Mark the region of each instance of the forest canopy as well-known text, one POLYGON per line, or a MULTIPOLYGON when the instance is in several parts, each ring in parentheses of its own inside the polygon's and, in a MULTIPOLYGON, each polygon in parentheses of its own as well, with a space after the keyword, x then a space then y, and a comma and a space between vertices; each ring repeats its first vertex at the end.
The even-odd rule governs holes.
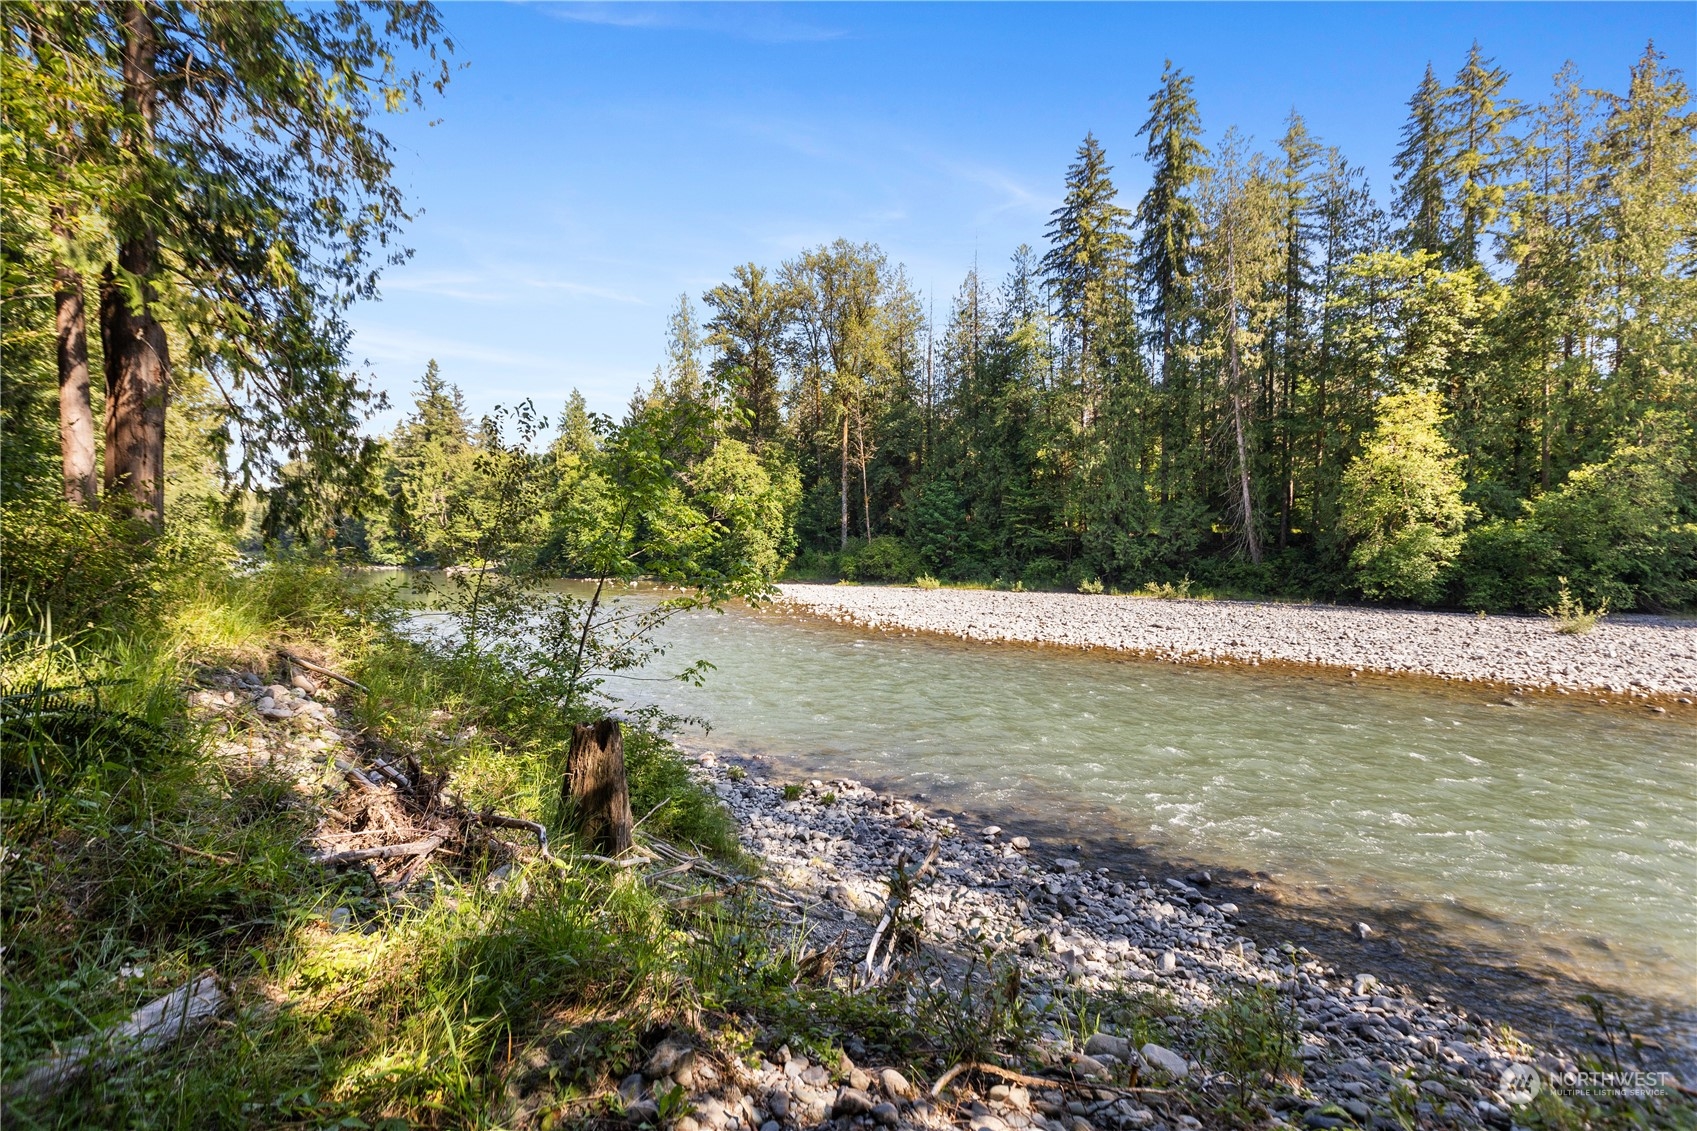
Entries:
POLYGON ((908 582, 919 576, 1004 586, 1130 589, 1189 580, 1220 591, 1536 611, 1568 589, 1586 604, 1660 611, 1697 601, 1697 118, 1686 83, 1652 45, 1613 89, 1593 89, 1569 64, 1536 102, 1509 97, 1509 77, 1475 43, 1448 80, 1430 67, 1413 92, 1386 192, 1293 113, 1270 146, 1228 129, 1207 145, 1193 79, 1169 62, 1139 128, 1149 188, 1136 200, 1120 195, 1110 157, 1093 134, 1082 139, 1040 247, 1020 246, 999 280, 970 270, 941 311, 879 247, 842 238, 775 264, 746 263, 672 313, 664 361, 619 422, 593 415, 575 392, 526 452, 532 513, 492 541, 477 467, 509 447, 432 363, 403 422, 378 442, 357 439, 370 388, 347 367, 341 310, 376 291, 374 269, 404 216, 367 112, 420 97, 433 78, 395 63, 399 47, 435 55, 438 30, 430 8, 391 4, 384 30, 295 9, 141 5, 153 17, 155 110, 135 93, 129 16, 72 28, 58 5, 8 5, 7 116, 7 206, 7 495, 92 500, 95 451, 105 454, 107 494, 151 472, 115 459, 114 407, 131 385, 166 380, 111 358, 120 318, 153 311, 170 351, 170 465, 157 482, 207 467, 186 495, 249 502, 248 535, 324 545, 377 562, 449 566, 499 551, 555 573, 592 573, 612 542, 624 567, 756 593, 781 575, 908 582), (72 419, 64 296, 97 280, 102 316, 86 353, 105 358, 85 415, 105 405, 107 436, 52 445, 53 373, 72 419), (296 84, 212 123, 167 76, 234 43, 243 62, 222 68, 233 91, 286 72, 296 84), (332 141, 322 159, 300 166, 281 142, 298 126, 332 141), (346 82, 364 92, 340 118, 317 96, 346 82), (70 37, 105 52, 87 60, 43 49, 70 37), (356 65, 313 72, 328 44, 356 65), (145 186, 169 182, 173 207, 153 207, 145 186), (252 49, 259 35, 274 35, 281 56, 252 49), (283 190, 275 210, 255 205, 271 185, 283 190))

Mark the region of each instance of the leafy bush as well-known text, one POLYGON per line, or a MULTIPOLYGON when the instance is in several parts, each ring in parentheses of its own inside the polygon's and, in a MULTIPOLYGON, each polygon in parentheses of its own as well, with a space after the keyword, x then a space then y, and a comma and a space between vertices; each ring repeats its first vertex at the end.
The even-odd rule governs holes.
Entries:
POLYGON ((1234 1080, 1240 1100, 1252 1089, 1298 1067, 1297 1054, 1301 1029, 1294 1005, 1269 986, 1244 986, 1223 994, 1221 1002, 1203 1014, 1200 1029, 1200 1045, 1209 1068, 1226 1073, 1234 1080))
POLYGON ((859 550, 844 564, 843 575, 851 579, 879 582, 906 581, 916 576, 923 567, 911 550, 897 538, 886 535, 874 539, 859 550))
POLYGON ((935 590, 941 587, 941 583, 937 578, 927 574, 920 574, 915 580, 915 585, 922 590, 935 590))
POLYGON ((1569 586, 1573 598, 1593 606, 1671 608, 1689 605, 1697 595, 1697 474, 1691 466, 1691 427, 1653 416, 1646 420, 1639 442, 1620 446, 1606 461, 1577 468, 1559 488, 1534 500, 1519 518, 1487 524, 1469 534, 1462 570, 1466 603, 1471 607, 1537 609, 1559 603, 1561 586, 1569 586))
POLYGON ((146 528, 106 509, 86 509, 57 498, 8 500, 0 512, 0 525, 4 530, 3 553, 0 557, 0 583, 6 607, 15 608, 27 603, 51 610, 59 621, 80 625, 99 616, 109 605, 127 599, 144 578, 152 554, 146 544, 146 528))
POLYGON ((1369 598, 1429 602, 1438 597, 1443 576, 1459 555, 1471 509, 1462 499, 1464 485, 1454 453, 1441 433, 1441 403, 1436 393, 1410 392, 1385 397, 1378 406, 1378 421, 1363 450, 1344 476, 1341 527, 1354 545, 1349 558, 1362 593, 1369 598))
POLYGON ((1574 597, 1569 589, 1566 578, 1560 578, 1558 599, 1556 604, 1543 610, 1544 614, 1556 622, 1556 632, 1568 635, 1582 635, 1590 632, 1608 612, 1608 602, 1606 597, 1598 606, 1588 610, 1582 602, 1574 597))

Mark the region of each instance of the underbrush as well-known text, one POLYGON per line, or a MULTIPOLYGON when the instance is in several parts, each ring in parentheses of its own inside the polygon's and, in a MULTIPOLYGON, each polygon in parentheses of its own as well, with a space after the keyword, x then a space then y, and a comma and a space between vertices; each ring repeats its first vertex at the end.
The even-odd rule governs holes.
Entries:
MULTIPOLYGON (((673 913, 646 887, 591 864, 525 866, 498 890, 478 873, 428 882, 402 902, 359 868, 338 874, 305 858, 318 815, 293 780, 218 757, 218 729, 191 716, 184 697, 203 669, 247 669, 276 680, 278 648, 311 650, 369 688, 339 702, 373 744, 414 755, 474 807, 553 822, 573 720, 491 660, 429 648, 396 632, 398 613, 384 593, 329 565, 281 562, 241 575, 211 571, 153 590, 146 615, 117 603, 82 610, 79 630, 62 633, 55 607, 16 600, 3 623, 4 841, 0 851, 0 975, 6 1018, 0 1046, 8 1086, 55 1052, 103 1030, 203 971, 216 971, 232 1002, 218 1021, 175 1046, 90 1074, 56 1094, 9 1097, 8 1127, 497 1126, 513 1107, 514 1050, 555 1037, 589 1015, 636 1037, 701 1007, 702 968, 718 961, 727 987, 731 959, 701 946, 690 926, 702 913, 673 913)), ((640 831, 726 858, 735 852, 734 832, 716 801, 690 780, 681 758, 654 730, 630 725, 625 749, 640 831)))

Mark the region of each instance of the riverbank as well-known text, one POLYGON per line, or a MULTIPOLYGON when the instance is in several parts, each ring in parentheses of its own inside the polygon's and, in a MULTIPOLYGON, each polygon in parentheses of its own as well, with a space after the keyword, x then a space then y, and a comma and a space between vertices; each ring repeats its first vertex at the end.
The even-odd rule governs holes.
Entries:
MULTIPOLYGON (((1202 1100, 1223 1078, 1219 1018, 1247 993, 1266 992, 1288 1007, 1292 1089, 1271 1098, 1272 1120, 1310 1127, 1507 1126, 1532 1117, 1522 1098, 1504 1086, 1531 1070, 1552 1083, 1577 1070, 1586 1053, 1553 1045, 1537 1048, 1491 1018, 1323 960, 1303 947, 1262 948, 1242 929, 1240 908, 1205 875, 1123 874, 1051 852, 993 824, 967 828, 920 805, 844 779, 784 783, 759 759, 696 750, 698 772, 734 813, 745 845, 811 921, 813 941, 857 960, 873 943, 893 868, 937 851, 936 871, 910 897, 914 928, 923 945, 953 959, 957 970, 989 952, 1017 965, 1038 1033, 1039 1057, 1104 1082, 1126 1071, 1202 1100)), ((1144 1104, 1121 1099, 1091 1107, 1096 1126, 1142 1127, 1157 1119, 1144 1104)), ((1065 1109, 1036 1120, 1036 1126, 1070 1128, 1065 1109)), ((1002 1131, 994 1111, 969 1123, 977 1131, 1002 1131)), ((796 1103, 822 1102, 800 1089, 796 1103)))
POLYGON ((1697 622, 1634 616, 1608 617, 1583 636, 1558 633, 1550 619, 1298 604, 1162 599, 1098 595, 838 585, 781 585, 781 600, 795 611, 874 629, 931 633, 984 642, 1041 644, 1083 649, 1106 649, 1174 663, 1288 664, 1476 682, 1535 690, 1600 693, 1688 706, 1697 695, 1697 622))

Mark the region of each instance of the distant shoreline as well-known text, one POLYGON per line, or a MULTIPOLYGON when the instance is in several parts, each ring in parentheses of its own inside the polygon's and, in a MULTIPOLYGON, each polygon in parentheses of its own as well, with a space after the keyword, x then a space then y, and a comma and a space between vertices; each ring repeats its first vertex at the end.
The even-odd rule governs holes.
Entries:
POLYGON ((1557 693, 1580 692, 1621 696, 1654 708, 1663 704, 1689 707, 1697 696, 1697 624, 1642 616, 1609 617, 1585 635, 1562 635, 1544 618, 1262 602, 1186 600, 1079 594, 844 585, 782 584, 780 600, 799 612, 873 629, 932 633, 981 642, 1040 644, 1085 649, 1105 649, 1177 663, 1288 664, 1345 671, 1406 675, 1557 693))

